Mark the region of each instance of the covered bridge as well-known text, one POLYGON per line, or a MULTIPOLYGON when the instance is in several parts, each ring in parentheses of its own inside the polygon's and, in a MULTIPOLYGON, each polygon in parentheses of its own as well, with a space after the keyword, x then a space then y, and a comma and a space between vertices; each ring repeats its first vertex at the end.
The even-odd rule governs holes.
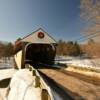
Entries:
POLYGON ((15 43, 14 49, 15 55, 14 57, 15 59, 16 64, 18 68, 24 68, 26 63, 28 63, 32 65, 48 64, 50 64, 50 65, 54 63, 53 61, 55 57, 56 51, 56 45, 57 43, 53 37, 52 37, 46 32, 41 28, 39 28, 39 29, 35 31, 21 39, 18 39, 15 43))

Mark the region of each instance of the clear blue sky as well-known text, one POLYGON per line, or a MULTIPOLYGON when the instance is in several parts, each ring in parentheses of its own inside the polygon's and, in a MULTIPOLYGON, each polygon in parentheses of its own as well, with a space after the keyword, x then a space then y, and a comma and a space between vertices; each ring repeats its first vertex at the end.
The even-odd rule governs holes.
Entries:
POLYGON ((80 7, 80 0, 0 0, 0 40, 7 41, 15 41, 17 38, 22 37, 34 31, 40 27, 41 27, 57 40, 60 39, 67 40, 65 41, 79 37, 81 33, 83 28, 83 24, 81 20, 79 15, 80 13, 79 5, 80 7))

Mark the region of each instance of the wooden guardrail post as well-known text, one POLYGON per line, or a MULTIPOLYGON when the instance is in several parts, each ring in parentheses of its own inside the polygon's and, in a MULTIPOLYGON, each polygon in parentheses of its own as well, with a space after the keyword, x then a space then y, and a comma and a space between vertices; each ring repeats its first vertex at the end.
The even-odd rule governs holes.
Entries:
POLYGON ((29 68, 31 66, 29 64, 25 64, 25 68, 29 68))
POLYGON ((35 76, 36 74, 36 70, 34 68, 32 71, 32 75, 35 76))
POLYGON ((48 96, 48 91, 46 89, 42 89, 41 94, 41 100, 50 100, 50 98, 48 96))
POLYGON ((27 64, 26 67, 27 69, 28 67, 31 72, 32 70, 32 74, 34 78, 34 82, 33 85, 36 89, 38 86, 41 90, 41 100, 51 100, 51 98, 53 98, 51 93, 50 92, 47 87, 48 87, 41 77, 36 69, 33 69, 35 68, 30 65, 28 66, 27 64))
POLYGON ((40 87, 40 77, 39 76, 35 76, 35 80, 34 85, 36 88, 39 87, 40 87))
POLYGON ((29 71, 32 71, 32 69, 33 68, 29 67, 29 71))

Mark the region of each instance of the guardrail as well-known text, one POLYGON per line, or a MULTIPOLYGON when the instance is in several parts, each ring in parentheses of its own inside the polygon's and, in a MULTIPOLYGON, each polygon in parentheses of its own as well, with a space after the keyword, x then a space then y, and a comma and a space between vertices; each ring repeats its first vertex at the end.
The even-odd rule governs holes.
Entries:
POLYGON ((40 75, 38 71, 32 66, 28 64, 26 64, 25 67, 28 68, 29 68, 29 70, 33 73, 31 74, 35 77, 34 86, 35 88, 39 87, 41 90, 41 100, 54 100, 54 98, 51 91, 50 87, 48 86, 40 75))

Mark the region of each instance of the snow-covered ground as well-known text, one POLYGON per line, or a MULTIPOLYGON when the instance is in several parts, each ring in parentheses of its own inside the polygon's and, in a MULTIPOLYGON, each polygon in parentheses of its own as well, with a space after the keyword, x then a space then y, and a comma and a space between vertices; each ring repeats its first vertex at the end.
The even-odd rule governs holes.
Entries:
POLYGON ((6 59, 2 58, 0 60, 0 69, 4 69, 13 68, 14 66, 14 60, 12 56, 10 59, 6 59))
POLYGON ((70 57, 62 56, 58 56, 60 57, 56 57, 56 63, 60 63, 64 64, 73 65, 80 67, 85 67, 99 69, 100 71, 100 58, 96 59, 83 58, 77 57, 70 57))
POLYGON ((5 79, 11 78, 11 80, 10 84, 6 87, 5 88, 0 86, 0 100, 41 100, 41 92, 40 88, 35 88, 33 84, 34 84, 34 80, 35 78, 33 77, 31 71, 30 73, 28 69, 18 70, 20 71, 18 71, 14 69, 2 69, 4 70, 0 70, 0 82, 1 82, 5 79), (9 89, 10 86, 10 91, 8 91, 9 89), (6 95, 7 93, 8 95, 8 96, 6 95), (7 97, 6 98, 6 99, 3 98, 7 97))
POLYGON ((35 77, 33 77, 31 72, 27 69, 20 69, 20 70, 16 72, 13 76, 11 80, 10 86, 10 90, 7 98, 9 98, 6 100, 41 100, 41 90, 38 86, 36 89, 33 85, 34 83, 35 77))
POLYGON ((0 70, 0 100, 4 100, 5 97, 7 93, 7 90, 8 90, 9 85, 8 86, 5 86, 6 83, 7 81, 6 79, 8 79, 11 78, 16 71, 15 69, 2 69, 2 70, 0 70), (4 84, 4 86, 2 87, 2 84, 4 84), (5 81, 4 81, 5 80, 5 81), (4 86, 5 86, 5 87, 4 86))
POLYGON ((78 73, 82 75, 84 75, 96 78, 100 79, 100 73, 88 71, 80 70, 76 69, 72 67, 69 67, 65 69, 65 70, 78 73))

